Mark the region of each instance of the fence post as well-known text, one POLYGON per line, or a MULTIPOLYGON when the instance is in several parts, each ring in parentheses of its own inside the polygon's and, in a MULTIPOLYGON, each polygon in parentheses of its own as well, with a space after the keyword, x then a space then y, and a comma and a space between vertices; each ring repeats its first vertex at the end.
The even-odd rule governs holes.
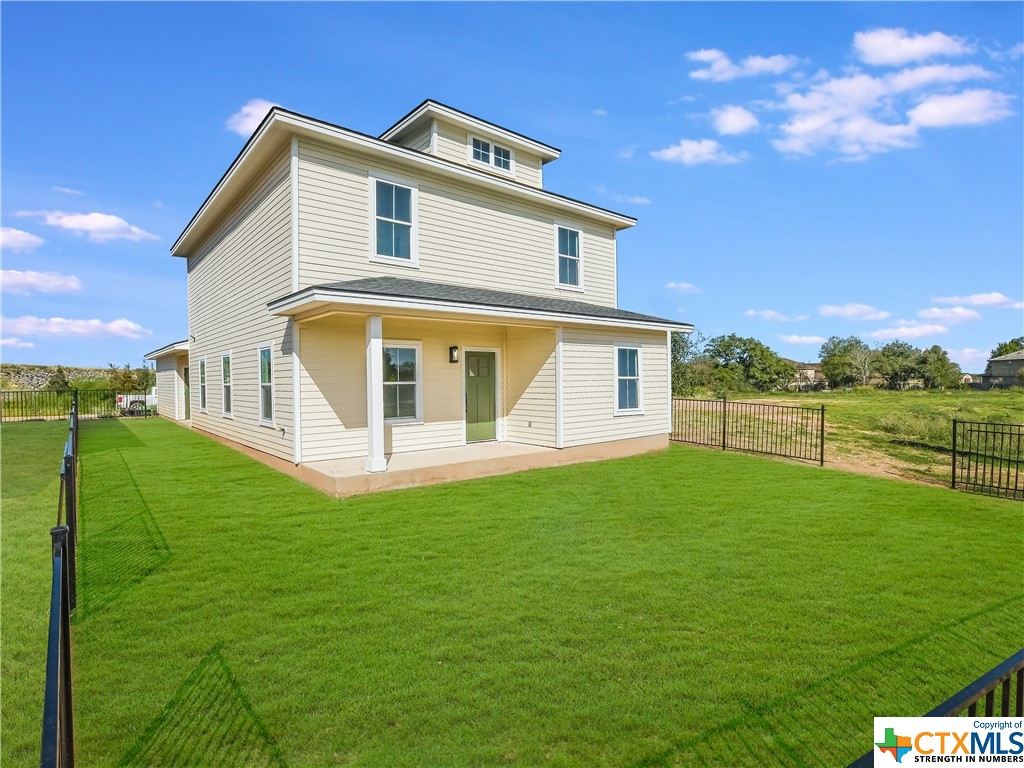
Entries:
POLYGON ((51 598, 49 631, 40 764, 44 766, 74 766, 74 749, 72 692, 71 687, 72 680, 70 646, 70 608, 66 597, 68 586, 67 556, 69 531, 65 525, 51 528, 53 567, 54 571, 51 598))
POLYGON ((726 428, 727 412, 727 404, 726 406, 727 396, 722 396, 722 448, 724 452, 726 449, 726 438, 727 432, 726 428))
POLYGON ((65 493, 65 521, 69 534, 65 549, 67 558, 68 583, 70 609, 74 610, 76 606, 77 579, 76 574, 77 524, 77 497, 75 460, 73 456, 65 455, 64 459, 65 493))
POLYGON ((825 444, 825 405, 822 403, 820 413, 820 432, 819 436, 820 448, 820 453, 819 466, 824 466, 825 444))
POLYGON ((957 419, 954 418, 952 424, 952 447, 951 470, 951 488, 956 489, 956 469, 957 447, 957 419))

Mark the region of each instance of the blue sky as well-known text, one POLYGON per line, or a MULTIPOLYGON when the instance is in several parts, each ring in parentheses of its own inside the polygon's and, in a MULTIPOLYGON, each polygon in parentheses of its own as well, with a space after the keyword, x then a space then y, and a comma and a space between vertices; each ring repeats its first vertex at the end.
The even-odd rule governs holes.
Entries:
POLYGON ((546 167, 546 188, 637 216, 640 224, 619 237, 619 306, 690 322, 707 335, 731 333, 757 337, 785 356, 813 361, 825 336, 858 334, 873 344, 899 337, 921 347, 940 343, 968 370, 980 370, 995 343, 1024 333, 1024 150, 1021 3, 711 4, 253 4, 5 3, 2 8, 2 92, 3 360, 13 362, 91 365, 138 363, 144 352, 187 336, 185 264, 167 250, 246 140, 246 104, 268 102, 368 133, 379 133, 424 98, 431 97, 556 146, 564 155, 546 167))

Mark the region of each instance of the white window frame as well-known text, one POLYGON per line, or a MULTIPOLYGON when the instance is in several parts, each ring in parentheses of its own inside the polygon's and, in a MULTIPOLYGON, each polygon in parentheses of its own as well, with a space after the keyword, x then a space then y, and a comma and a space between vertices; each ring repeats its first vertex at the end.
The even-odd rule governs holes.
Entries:
POLYGON ((643 357, 643 346, 637 343, 617 342, 613 346, 613 394, 614 416, 644 415, 643 357), (620 407, 618 396, 619 382, 622 378, 631 379, 634 377, 621 377, 618 367, 618 353, 620 349, 631 349, 637 351, 637 408, 628 409, 620 407))
POLYGON ((368 174, 369 212, 369 239, 370 243, 369 262, 392 265, 419 269, 419 248, 418 185, 410 180, 371 170, 368 174), (377 254, 377 226, 376 193, 378 181, 409 189, 411 193, 411 206, 410 259, 384 256, 377 254))
POLYGON ((206 360, 206 356, 201 356, 198 361, 199 381, 200 413, 208 413, 208 407, 207 386, 206 379, 208 374, 206 360))
MULTIPOLYGON (((416 355, 416 368, 417 374, 416 383, 416 415, 412 417, 396 417, 384 419, 385 424, 423 424, 423 399, 424 373, 423 366, 423 346, 421 341, 388 339, 382 339, 382 350, 390 347, 401 348, 413 348, 416 355)), ((382 388, 390 385, 386 382, 382 381, 382 388)))
POLYGON ((473 166, 487 169, 508 176, 514 176, 516 171, 516 154, 513 148, 503 143, 498 143, 499 148, 509 153, 510 168, 506 169, 496 164, 494 149, 497 143, 492 139, 472 134, 467 134, 467 161, 473 166), (473 152, 473 141, 485 142, 489 147, 489 160, 485 162, 475 159, 473 152))
POLYGON ((579 292, 584 292, 584 258, 583 231, 580 227, 561 221, 555 220, 553 231, 553 248, 555 256, 554 267, 555 288, 561 290, 579 292), (560 260, 562 256, 559 251, 559 229, 565 229, 577 233, 578 239, 578 252, 577 256, 578 268, 578 285, 562 283, 560 279, 560 260))
POLYGON ((258 395, 257 399, 258 409, 257 413, 258 417, 258 421, 261 426, 274 427, 276 417, 275 398, 273 344, 268 342, 257 347, 257 379, 258 395), (267 349, 270 353, 270 379, 269 386, 270 392, 271 420, 266 420, 263 416, 263 389, 265 385, 262 381, 262 351, 267 349))
POLYGON ((231 351, 221 354, 220 358, 221 360, 220 372, 222 381, 222 404, 221 415, 225 418, 233 418, 233 407, 234 403, 233 392, 234 375, 233 356, 231 351), (228 360, 230 381, 225 384, 224 377, 224 359, 228 360), (231 399, 231 409, 225 409, 225 400, 231 399), (224 398, 225 389, 230 389, 230 398, 224 398))

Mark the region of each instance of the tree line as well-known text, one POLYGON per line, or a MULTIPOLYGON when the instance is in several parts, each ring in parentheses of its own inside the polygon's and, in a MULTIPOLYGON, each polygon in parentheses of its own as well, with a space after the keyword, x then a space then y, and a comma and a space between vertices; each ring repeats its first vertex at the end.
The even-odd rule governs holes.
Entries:
MULTIPOLYGON (((796 367, 756 339, 733 334, 707 338, 695 330, 692 334, 674 333, 672 340, 672 389, 675 396, 689 396, 705 390, 719 395, 729 392, 757 391, 764 392, 787 388, 796 381, 796 367)), ((880 386, 890 389, 902 389, 914 382, 927 389, 953 388, 961 386, 963 374, 959 365, 950 359, 947 351, 938 345, 920 349, 900 340, 872 347, 858 337, 833 336, 822 345, 818 355, 822 374, 832 388, 859 386, 880 386)), ((996 357, 1024 349, 1024 336, 998 344, 991 352, 990 357, 996 357)))
POLYGON ((156 383, 155 371, 148 367, 132 368, 129 364, 119 367, 110 362, 105 377, 71 378, 63 367, 58 365, 42 389, 51 391, 66 392, 74 389, 83 390, 114 390, 118 392, 130 392, 149 391, 156 383))

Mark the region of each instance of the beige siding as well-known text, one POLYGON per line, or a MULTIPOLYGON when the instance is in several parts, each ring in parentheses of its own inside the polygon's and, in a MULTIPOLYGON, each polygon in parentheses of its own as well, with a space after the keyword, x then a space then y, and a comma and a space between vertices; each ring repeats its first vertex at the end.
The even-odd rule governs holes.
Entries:
MULTIPOLYGON (((514 441, 554 446, 554 331, 506 329, 492 325, 383 318, 384 343, 395 341, 419 342, 422 346, 420 381, 423 393, 423 423, 385 424, 385 453, 393 453, 459 446, 465 444, 463 366, 466 348, 496 350, 499 369, 498 436, 514 441), (449 346, 456 345, 464 352, 458 364, 449 363, 449 346)), ((339 315, 310 322, 301 328, 302 445, 303 461, 309 461, 366 456, 365 318, 339 315)))
POLYGON ((466 183, 419 171, 420 176, 411 179, 408 169, 390 162, 369 162, 353 152, 303 140, 299 147, 299 208, 300 286, 386 275, 572 299, 607 306, 615 306, 615 242, 612 227, 558 216, 558 223, 582 230, 583 292, 556 289, 557 265, 554 213, 541 204, 509 199, 497 191, 483 190, 466 183), (392 175, 418 184, 419 205, 419 268, 370 262, 370 171, 392 175))
MULTIPOLYGON (((470 165, 469 146, 470 136, 495 143, 513 150, 515 154, 515 173, 513 178, 519 182, 540 188, 543 186, 542 177, 542 160, 540 156, 511 146, 504 142, 498 137, 468 130, 465 126, 442 120, 437 120, 437 134, 436 155, 463 165, 470 165)), ((495 169, 495 175, 509 176, 495 169)), ((474 164, 470 167, 482 168, 474 164)))
POLYGON ((400 143, 404 146, 422 152, 430 152, 431 144, 431 136, 432 132, 430 124, 400 143))
POLYGON ((668 431, 668 355, 665 332, 658 332, 576 329, 566 328, 563 332, 562 367, 563 419, 563 447, 592 443, 662 434, 668 431), (615 392, 616 378, 614 348, 616 342, 641 345, 641 379, 643 415, 615 415, 615 392))
POLYGON ((192 420, 193 426, 283 458, 293 459, 292 344, 290 320, 270 315, 265 304, 291 291, 291 234, 289 156, 283 152, 232 214, 188 261, 189 321, 190 336, 192 420), (259 423, 259 375, 258 346, 270 342, 273 351, 274 425, 265 427, 259 423), (232 416, 223 416, 222 357, 226 352, 232 356, 232 416), (208 408, 205 414, 199 410, 198 358, 205 356, 207 363, 208 408))
POLYGON ((156 359, 156 381, 158 406, 158 411, 160 415, 170 419, 184 419, 184 413, 182 400, 182 389, 179 375, 178 358, 172 354, 156 359))
POLYGON ((556 448, 556 357, 555 353, 556 333, 554 329, 531 329, 509 328, 506 334, 507 350, 507 375, 508 389, 506 397, 508 412, 506 434, 507 440, 556 448))

